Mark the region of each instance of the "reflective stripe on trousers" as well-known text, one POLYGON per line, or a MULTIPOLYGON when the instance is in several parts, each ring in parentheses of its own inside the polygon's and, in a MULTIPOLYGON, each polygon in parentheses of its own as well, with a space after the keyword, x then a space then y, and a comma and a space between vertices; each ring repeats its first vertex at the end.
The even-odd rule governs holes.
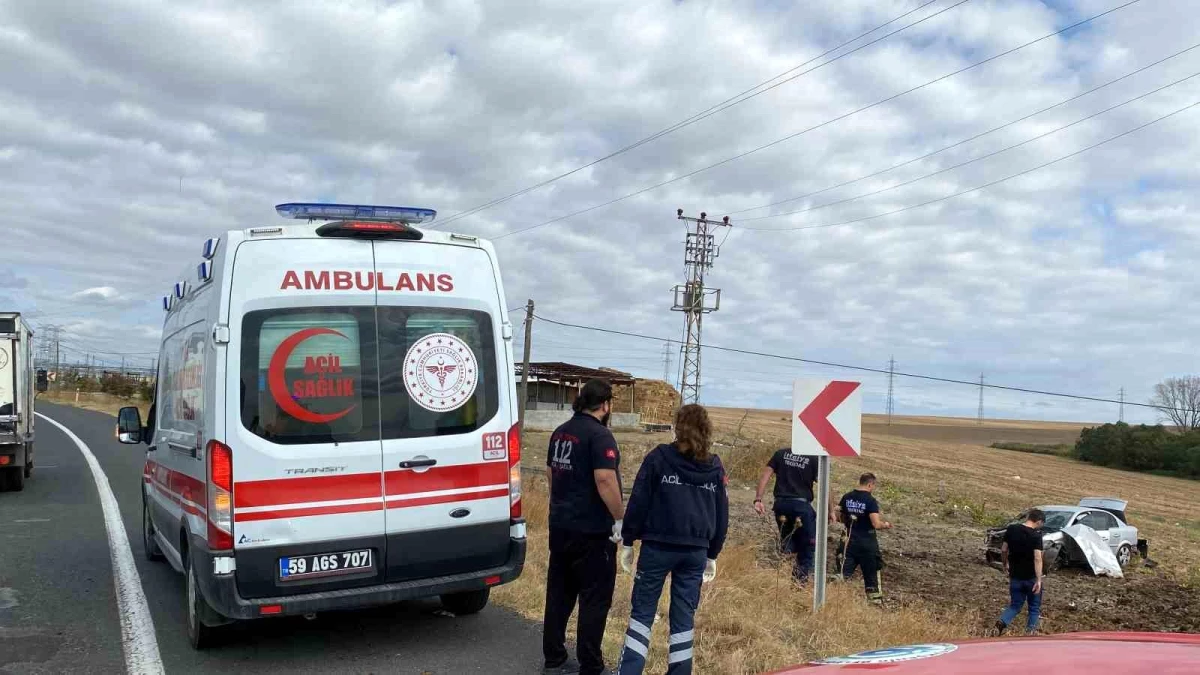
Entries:
POLYGON ((701 548, 670 546, 650 542, 642 544, 631 602, 631 616, 619 662, 619 675, 640 675, 645 666, 656 609, 667 575, 671 576, 668 649, 668 675, 690 675, 692 669, 694 626, 694 616, 699 600, 703 573, 706 562, 706 551, 701 548))

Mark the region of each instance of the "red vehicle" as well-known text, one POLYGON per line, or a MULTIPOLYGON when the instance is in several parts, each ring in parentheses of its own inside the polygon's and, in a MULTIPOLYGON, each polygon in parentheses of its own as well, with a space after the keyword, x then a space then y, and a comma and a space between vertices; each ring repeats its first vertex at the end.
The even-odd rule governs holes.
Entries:
POLYGON ((896 675, 1010 675, 1023 672, 1052 672, 1056 675, 1095 675, 1099 673, 1120 673, 1124 675, 1194 675, 1200 672, 1200 634, 1141 633, 1127 632, 1087 632, 1038 637, 1018 637, 906 646, 875 650, 843 657, 833 657, 777 671, 774 675, 817 675, 821 673, 870 671, 896 675))

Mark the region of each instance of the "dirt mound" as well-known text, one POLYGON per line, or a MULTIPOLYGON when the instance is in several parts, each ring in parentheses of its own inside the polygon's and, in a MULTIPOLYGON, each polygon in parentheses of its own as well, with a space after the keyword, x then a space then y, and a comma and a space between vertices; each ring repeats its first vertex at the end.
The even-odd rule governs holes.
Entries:
POLYGON ((614 386, 614 412, 629 412, 631 407, 631 398, 634 411, 640 414, 643 422, 670 423, 679 403, 679 394, 669 383, 659 380, 637 379, 634 386, 614 386))

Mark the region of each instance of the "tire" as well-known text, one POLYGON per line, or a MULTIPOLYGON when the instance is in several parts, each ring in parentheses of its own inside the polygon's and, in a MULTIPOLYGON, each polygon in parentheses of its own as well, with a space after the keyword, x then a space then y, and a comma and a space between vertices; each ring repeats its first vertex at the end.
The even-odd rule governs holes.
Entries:
POLYGON ((8 482, 7 486, 8 490, 15 492, 21 492, 24 488, 24 481, 26 475, 24 469, 20 467, 8 469, 8 482))
POLYGON ((201 617, 206 615, 215 614, 199 590, 194 567, 191 563, 189 554, 185 551, 184 558, 186 578, 185 589, 185 611, 187 616, 186 625, 189 644, 196 650, 204 650, 217 644, 222 633, 221 628, 209 626, 203 623, 201 617))
POLYGON ((152 521, 150 519, 149 509, 144 497, 143 501, 142 530, 144 553, 147 560, 152 561, 163 561, 165 557, 157 543, 154 535, 155 533, 152 521))
POLYGON ((1127 566, 1132 559, 1132 547, 1127 544, 1122 544, 1119 548, 1116 555, 1119 565, 1123 568, 1127 566))
POLYGON ((476 614, 485 608, 488 603, 490 595, 490 588, 485 588, 481 590, 442 595, 441 601, 444 608, 457 616, 462 616, 476 614))

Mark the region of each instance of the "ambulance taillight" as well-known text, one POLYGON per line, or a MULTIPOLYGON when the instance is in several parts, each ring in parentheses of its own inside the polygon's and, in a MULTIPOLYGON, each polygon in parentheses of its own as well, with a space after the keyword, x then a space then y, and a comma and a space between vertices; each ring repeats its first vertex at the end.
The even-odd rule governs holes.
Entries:
POLYGON ((233 546, 233 491, 232 450, 226 445, 213 439, 207 444, 208 471, 208 498, 207 505, 208 527, 208 543, 211 550, 231 550, 233 546))
POLYGON ((522 488, 520 460, 521 452, 521 445, 520 422, 512 426, 508 432, 509 482, 510 504, 510 519, 515 520, 522 518, 522 506, 521 502, 522 488))

